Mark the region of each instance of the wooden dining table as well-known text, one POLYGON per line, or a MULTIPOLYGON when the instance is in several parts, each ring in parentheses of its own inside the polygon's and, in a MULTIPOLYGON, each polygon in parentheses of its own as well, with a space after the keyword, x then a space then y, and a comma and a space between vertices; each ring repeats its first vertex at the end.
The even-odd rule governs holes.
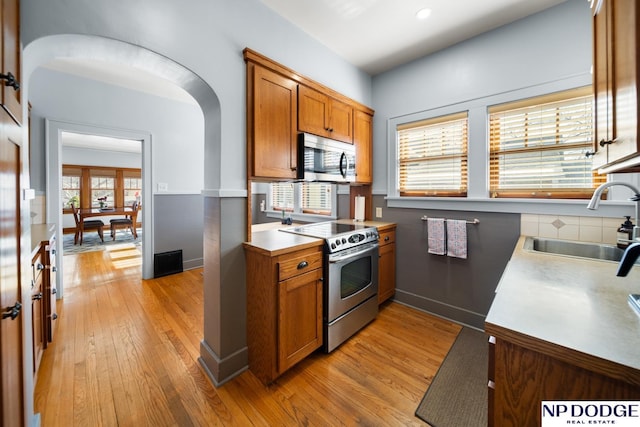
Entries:
POLYGON ((127 206, 125 207, 94 208, 82 208, 78 209, 78 213, 80 222, 80 227, 82 234, 84 231, 84 219, 92 217, 109 216, 118 216, 131 217, 133 225, 132 230, 135 239, 137 239, 136 225, 138 210, 133 210, 131 206, 127 206))

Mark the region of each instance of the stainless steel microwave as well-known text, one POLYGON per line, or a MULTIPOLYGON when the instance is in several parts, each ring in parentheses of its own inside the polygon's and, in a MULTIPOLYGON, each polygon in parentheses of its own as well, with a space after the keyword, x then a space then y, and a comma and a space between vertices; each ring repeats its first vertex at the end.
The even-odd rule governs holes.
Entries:
POLYGON ((300 133, 298 137, 298 159, 297 178, 307 181, 342 182, 356 182, 356 156, 355 145, 306 133, 300 133))

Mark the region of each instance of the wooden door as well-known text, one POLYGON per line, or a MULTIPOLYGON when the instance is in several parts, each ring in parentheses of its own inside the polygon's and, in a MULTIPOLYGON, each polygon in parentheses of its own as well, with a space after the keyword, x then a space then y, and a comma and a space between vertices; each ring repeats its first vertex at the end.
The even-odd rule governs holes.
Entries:
POLYGON ((356 181, 359 183, 372 183, 372 116, 364 112, 356 110, 354 116, 354 125, 353 140, 356 150, 356 181))
POLYGON ((297 105, 297 83, 269 70, 250 64, 253 69, 253 84, 250 90, 248 105, 252 105, 251 116, 249 123, 253 123, 253 129, 249 129, 251 143, 249 149, 251 176, 262 178, 271 178, 294 179, 297 175, 297 132, 296 127, 297 105))
POLYGON ((282 373, 307 356, 322 345, 322 269, 316 269, 278 283, 279 290, 278 327, 278 373, 282 373))
POLYGON ((304 86, 300 85, 298 89, 298 131, 311 133, 315 135, 330 137, 329 118, 329 99, 326 95, 304 86))
POLYGON ((353 108, 348 104, 332 99, 330 103, 330 137, 334 139, 349 143, 353 143, 353 108))
POLYGON ((19 30, 20 26, 19 0, 2 0, 2 66, 0 72, 7 77, 1 81, 2 85, 2 103, 6 111, 13 116, 18 123, 22 123, 22 108, 20 100, 20 84, 19 80, 21 76, 21 51, 19 30))
POLYGON ((1 395, 2 427, 23 426, 23 335, 22 331, 23 317, 19 307, 22 303, 21 299, 20 264, 20 179, 20 145, 11 140, 8 134, 18 126, 5 114, 1 114, 1 125, 4 131, 0 136, 0 216, 2 220, 0 224, 0 308, 3 314, 0 323, 1 395))

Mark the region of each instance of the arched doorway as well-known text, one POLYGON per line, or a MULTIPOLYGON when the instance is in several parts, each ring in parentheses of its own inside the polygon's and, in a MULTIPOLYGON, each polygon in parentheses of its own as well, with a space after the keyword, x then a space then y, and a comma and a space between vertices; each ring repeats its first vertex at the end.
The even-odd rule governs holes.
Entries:
MULTIPOLYGON (((59 35, 39 39, 26 46, 24 53, 25 94, 29 97, 29 78, 37 68, 59 58, 100 61, 115 65, 125 70, 138 70, 165 80, 181 88, 194 98, 202 110, 205 125, 204 158, 211 159, 219 156, 220 112, 218 98, 209 85, 188 69, 165 57, 138 46, 102 37, 75 35, 59 35)), ((62 131, 75 131, 92 133, 89 125, 53 120, 47 123, 46 137, 48 141, 48 166, 47 192, 48 196, 60 194, 59 184, 55 177, 60 176, 60 167, 59 156, 60 150, 59 137, 62 131)), ((151 172, 151 136, 142 132, 126 130, 105 129, 104 134, 141 140, 143 149, 143 186, 148 189, 152 189, 151 172)), ((153 248, 153 199, 151 191, 144 191, 143 196, 143 204, 142 221, 148 228, 144 234, 143 248, 153 248)), ((47 221, 58 224, 59 228, 59 235, 62 235, 59 202, 56 197, 47 197, 47 221)), ((153 250, 145 250, 143 257, 143 278, 153 277, 153 250)), ((206 170, 202 188, 208 188, 206 170)), ((204 163, 198 166, 204 168, 204 163)))

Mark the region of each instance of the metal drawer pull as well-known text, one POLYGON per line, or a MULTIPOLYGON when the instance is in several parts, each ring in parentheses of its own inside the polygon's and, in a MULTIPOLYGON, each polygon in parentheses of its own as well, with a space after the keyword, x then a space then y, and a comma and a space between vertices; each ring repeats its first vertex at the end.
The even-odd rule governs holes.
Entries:
POLYGON ((37 266, 37 270, 44 270, 45 268, 45 267, 42 263, 38 263, 37 266))
POLYGON ((11 320, 15 320, 19 314, 22 306, 20 302, 16 302, 14 306, 10 307, 8 307, 4 313, 2 315, 2 319, 11 318, 11 320))
POLYGON ((52 266, 51 269, 52 272, 56 272, 57 270, 56 266, 52 266))
POLYGON ((307 267, 309 265, 307 261, 304 261, 300 262, 297 266, 297 268, 298 270, 303 269, 307 267))
POLYGON ((41 291, 40 293, 37 294, 32 296, 32 300, 34 300, 34 301, 42 299, 43 295, 41 291))
POLYGON ((52 288, 51 291, 52 294, 56 294, 57 292, 57 288, 52 288))
POLYGON ((385 236, 384 241, 389 241, 390 240, 390 236, 385 236))

